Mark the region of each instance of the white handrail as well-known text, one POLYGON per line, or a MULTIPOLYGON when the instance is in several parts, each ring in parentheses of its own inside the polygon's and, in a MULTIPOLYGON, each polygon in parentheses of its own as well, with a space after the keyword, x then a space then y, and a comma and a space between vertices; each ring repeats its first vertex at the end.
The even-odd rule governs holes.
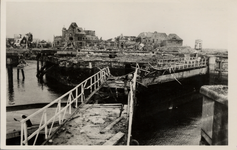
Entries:
POLYGON ((129 119, 128 130, 127 145, 130 145, 131 136, 132 128, 133 113, 134 109, 134 101, 136 90, 136 85, 137 73, 138 69, 136 66, 136 70, 135 70, 133 78, 130 83, 130 91, 128 95, 128 111, 129 119))
POLYGON ((71 114, 71 106, 75 101, 75 107, 77 108, 78 99, 81 98, 81 103, 86 103, 85 100, 85 89, 90 89, 89 95, 100 88, 101 86, 108 77, 111 76, 110 71, 108 67, 101 69, 100 71, 88 78, 78 85, 71 90, 66 93, 42 108, 37 111, 26 118, 20 121, 21 123, 21 145, 28 145, 28 141, 35 136, 35 139, 33 145, 35 145, 38 136, 40 131, 44 129, 45 137, 45 139, 50 136, 52 129, 53 125, 55 121, 57 117, 59 121, 59 124, 63 124, 65 121, 65 114, 67 113, 67 109, 69 114, 71 114), (34 117, 40 114, 42 114, 40 124, 38 129, 32 133, 33 134, 28 135, 27 130, 27 124, 26 122, 34 117), (57 105, 54 116, 50 118, 47 117, 47 109, 53 105, 56 104, 58 104, 57 105), (61 99, 68 97, 66 106, 64 107, 61 106, 61 99), (51 123, 51 125, 49 129, 48 126, 50 123, 51 123), (90 84, 88 85, 89 82, 86 81, 90 81, 90 84), (75 93, 75 96, 72 95, 75 93))

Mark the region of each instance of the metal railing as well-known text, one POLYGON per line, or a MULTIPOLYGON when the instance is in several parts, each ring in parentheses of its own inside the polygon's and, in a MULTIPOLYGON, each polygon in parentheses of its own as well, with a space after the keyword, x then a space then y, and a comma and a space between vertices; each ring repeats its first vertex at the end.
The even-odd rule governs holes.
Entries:
POLYGON ((136 83, 137 77, 138 67, 136 67, 136 69, 134 73, 133 78, 130 82, 130 91, 128 95, 128 119, 129 121, 128 126, 128 130, 127 145, 130 145, 131 137, 132 127, 134 106, 134 102, 136 91, 136 83))
POLYGON ((207 66, 207 60, 204 58, 199 59, 194 57, 189 58, 191 59, 181 59, 183 60, 179 59, 182 61, 175 61, 177 60, 171 61, 169 62, 171 63, 166 63, 156 65, 158 66, 153 66, 150 64, 152 67, 153 68, 157 70, 164 70, 168 69, 177 70, 188 69, 200 67, 204 67, 207 66))
POLYGON ((40 109, 26 118, 20 121, 21 123, 21 145, 28 145, 29 140, 30 140, 35 136, 34 140, 33 145, 35 145, 40 131, 44 129, 45 140, 46 139, 51 135, 53 126, 56 120, 57 118, 60 126, 62 124, 66 121, 65 117, 66 112, 67 113, 71 114, 72 104, 76 103, 75 104, 76 109, 78 106, 78 102, 80 99, 81 103, 87 103, 88 100, 85 98, 88 93, 89 97, 94 94, 93 93, 97 91, 109 76, 111 76, 110 71, 108 67, 102 69, 98 72, 85 80, 74 88, 44 107, 40 109), (28 135, 27 130, 27 121, 41 114, 41 118, 39 126, 37 130, 32 133, 32 134, 28 135), (56 104, 57 106, 55 112, 55 114, 50 118, 46 117, 48 116, 47 111, 51 106, 56 104), (63 98, 67 98, 66 106, 64 107, 60 106, 63 98), (86 89, 87 91, 86 95, 85 94, 86 89))

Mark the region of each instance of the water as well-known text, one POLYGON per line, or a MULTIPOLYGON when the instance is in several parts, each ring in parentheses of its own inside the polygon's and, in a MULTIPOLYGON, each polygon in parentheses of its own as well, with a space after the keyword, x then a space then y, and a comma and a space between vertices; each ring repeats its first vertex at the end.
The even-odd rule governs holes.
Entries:
POLYGON ((59 84, 59 83, 45 77, 44 77, 42 81, 38 80, 36 76, 37 61, 28 60, 27 62, 28 66, 26 66, 24 70, 25 78, 23 81, 21 71, 19 75, 19 80, 17 80, 17 69, 16 67, 10 68, 11 67, 6 68, 6 74, 7 72, 6 79, 6 85, 7 89, 6 100, 6 105, 8 106, 13 105, 17 105, 35 103, 48 103, 54 100, 62 95, 67 92, 70 88, 64 86, 59 84))

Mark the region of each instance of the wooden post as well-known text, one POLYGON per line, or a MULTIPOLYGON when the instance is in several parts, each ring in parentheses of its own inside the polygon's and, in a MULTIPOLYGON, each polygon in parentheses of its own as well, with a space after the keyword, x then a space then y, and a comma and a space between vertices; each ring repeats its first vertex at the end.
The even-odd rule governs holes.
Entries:
POLYGON ((24 73, 24 69, 21 69, 23 81, 25 78, 24 73))
POLYGON ((19 69, 17 69, 17 78, 19 81, 19 69))
POLYGON ((43 66, 43 59, 44 57, 42 52, 41 55, 41 59, 40 57, 41 61, 41 69, 43 66))
POLYGON ((39 73, 39 57, 37 60, 37 76, 39 73))

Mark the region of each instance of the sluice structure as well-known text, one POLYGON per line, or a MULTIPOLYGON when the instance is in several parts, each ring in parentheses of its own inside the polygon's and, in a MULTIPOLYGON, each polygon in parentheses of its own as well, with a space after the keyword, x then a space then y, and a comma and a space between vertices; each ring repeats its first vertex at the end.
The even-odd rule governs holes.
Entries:
POLYGON ((83 74, 84 72, 93 73, 99 71, 99 69, 105 67, 109 67, 113 75, 118 76, 122 76, 134 71, 137 63, 139 68, 138 78, 138 82, 142 85, 146 86, 168 82, 175 80, 180 82, 177 80, 192 77, 198 75, 203 75, 207 73, 208 58, 202 55, 194 54, 175 54, 177 55, 166 54, 164 55, 157 52, 125 51, 81 51, 79 52, 59 51, 53 55, 45 56, 44 54, 40 59, 44 61, 40 64, 44 64, 39 71, 38 75, 43 76, 47 71, 47 75, 57 79, 60 82, 66 83, 68 85, 75 85, 80 82, 78 76, 74 76, 73 73, 83 74), (67 79, 64 79, 57 74, 55 74, 56 71, 65 72, 64 70, 70 71, 74 72, 70 74, 66 73, 67 79))
MULTIPOLYGON (((53 78, 62 83, 73 88, 65 94, 37 111, 21 121, 21 126, 19 130, 7 134, 9 138, 20 137, 20 144, 23 145, 117 145, 132 145, 132 143, 139 144, 132 137, 132 125, 135 119, 135 111, 140 118, 154 115, 161 111, 174 108, 179 105, 200 97, 199 90, 201 84, 203 85, 202 79, 198 79, 190 80, 190 78, 209 75, 210 73, 228 74, 228 57, 224 57, 204 55, 200 53, 190 53, 186 54, 180 53, 161 53, 157 51, 150 52, 138 51, 123 51, 115 50, 111 51, 89 50, 72 51, 50 50, 32 50, 32 53, 36 54, 37 64, 37 72, 36 76, 41 79, 45 76, 53 78), (155 100, 152 99, 148 100, 148 95, 140 92, 145 89, 148 94, 153 91, 148 88, 153 86, 162 96, 155 100), (41 118, 37 126, 27 127, 27 121, 37 118, 41 118), (186 83, 184 79, 188 79, 186 83), (66 103, 63 99, 67 99, 66 103)), ((204 126, 201 136, 210 135, 202 133, 209 132, 204 126)), ((12 64, 9 58, 9 64, 12 64)))

